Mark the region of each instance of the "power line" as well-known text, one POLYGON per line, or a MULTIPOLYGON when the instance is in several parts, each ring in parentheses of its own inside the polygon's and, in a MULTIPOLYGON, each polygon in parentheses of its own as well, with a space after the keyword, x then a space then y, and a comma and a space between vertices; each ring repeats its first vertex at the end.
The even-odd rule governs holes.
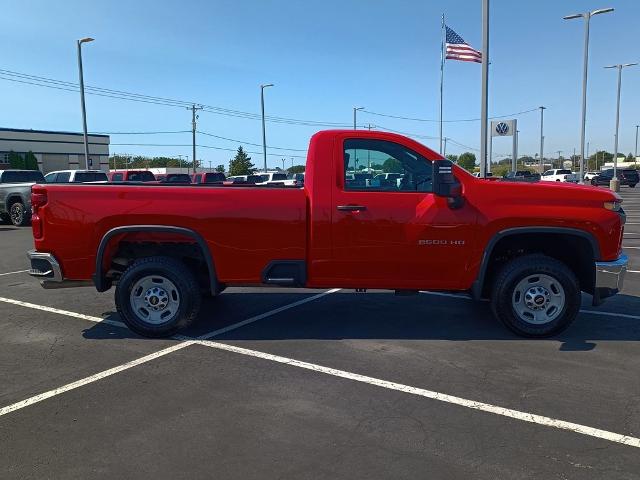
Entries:
POLYGON ((169 134, 190 133, 192 130, 184 130, 182 131, 162 131, 140 132, 93 132, 90 134, 115 135, 146 135, 165 134, 169 134))
MULTIPOLYGON (((207 136, 224 140, 229 141, 236 142, 242 144, 254 146, 262 146, 262 144, 254 143, 246 141, 220 136, 198 130, 197 133, 207 136)), ((287 148, 283 147, 277 147, 269 145, 269 148, 273 149, 291 151, 306 152, 308 149, 287 148)))
MULTIPOLYGON (((112 143, 109 145, 124 146, 132 146, 155 147, 191 147, 193 144, 165 144, 143 143, 112 143)), ((208 145, 196 144, 197 147, 202 148, 218 150, 236 152, 238 149, 220 147, 208 145)), ((288 154, 284 156, 290 157, 301 158, 307 158, 303 155, 292 155, 288 154)), ((246 153, 254 154, 258 155, 262 155, 262 152, 246 151, 246 153)), ((267 154, 273 156, 282 157, 282 154, 267 154)))
MULTIPOLYGON (((409 117, 380 113, 367 110, 361 110, 364 112, 372 115, 404 120, 424 122, 430 122, 437 123, 440 121, 437 119, 428 119, 412 117, 409 117)), ((488 117, 491 119, 496 119, 503 118, 520 115, 536 111, 538 110, 538 107, 532 109, 498 116, 488 117)), ((449 123, 468 122, 479 121, 481 118, 472 118, 469 119, 443 120, 443 123, 449 123)))

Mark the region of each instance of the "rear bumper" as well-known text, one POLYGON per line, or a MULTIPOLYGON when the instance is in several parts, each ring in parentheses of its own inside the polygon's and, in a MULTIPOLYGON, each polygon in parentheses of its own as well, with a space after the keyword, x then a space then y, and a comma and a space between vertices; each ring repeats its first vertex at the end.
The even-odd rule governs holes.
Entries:
POLYGON ((93 284, 89 281, 79 281, 64 279, 61 268, 59 263, 53 255, 49 253, 45 253, 33 250, 26 252, 31 265, 29 272, 30 275, 41 280, 41 286, 46 289, 68 288, 82 286, 90 286, 93 284))
POLYGON ((613 261, 605 262, 595 262, 595 285, 593 299, 594 305, 599 305, 603 299, 617 294, 623 287, 624 279, 628 266, 628 258, 625 254, 621 254, 619 258, 613 261))

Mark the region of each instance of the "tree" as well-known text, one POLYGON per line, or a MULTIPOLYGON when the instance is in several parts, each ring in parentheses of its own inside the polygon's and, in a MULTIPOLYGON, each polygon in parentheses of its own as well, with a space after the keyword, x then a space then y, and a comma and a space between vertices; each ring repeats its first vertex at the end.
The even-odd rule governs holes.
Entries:
POLYGON ((25 169, 26 164, 24 158, 19 154, 13 151, 10 151, 8 157, 8 162, 11 168, 14 169, 25 169))
POLYGON ((475 154, 469 152, 465 152, 458 157, 458 165, 470 172, 474 171, 476 159, 475 154))
POLYGON ((215 171, 219 173, 225 173, 225 166, 222 164, 219 165, 215 167, 215 171))
POLYGON ((451 162, 456 163, 458 162, 458 157, 457 155, 449 154, 450 155, 446 155, 446 159, 450 160, 451 162))
POLYGON ((31 150, 26 155, 24 160, 25 164, 25 169, 32 170, 38 170, 38 164, 37 159, 31 150))
POLYGON ((297 173, 304 173, 306 169, 307 168, 303 165, 295 165, 287 169, 288 173, 294 174, 297 173))
POLYGON ((229 176, 246 175, 253 174, 256 170, 254 165, 251 162, 251 157, 249 157, 240 145, 234 158, 230 160, 229 165, 229 176))
POLYGON ((633 153, 629 153, 626 158, 626 161, 629 162, 633 162, 635 161, 635 157, 631 154, 633 153))
POLYGON ((384 173, 403 173, 404 171, 402 164, 397 160, 391 157, 383 162, 382 169, 384 173))

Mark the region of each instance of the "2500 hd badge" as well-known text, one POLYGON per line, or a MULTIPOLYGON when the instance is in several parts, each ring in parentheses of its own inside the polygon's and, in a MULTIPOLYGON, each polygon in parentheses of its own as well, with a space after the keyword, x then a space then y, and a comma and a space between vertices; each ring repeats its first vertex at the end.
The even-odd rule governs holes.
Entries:
POLYGON ((455 246, 463 246, 466 242, 463 240, 440 239, 418 239, 418 245, 434 245, 455 246))

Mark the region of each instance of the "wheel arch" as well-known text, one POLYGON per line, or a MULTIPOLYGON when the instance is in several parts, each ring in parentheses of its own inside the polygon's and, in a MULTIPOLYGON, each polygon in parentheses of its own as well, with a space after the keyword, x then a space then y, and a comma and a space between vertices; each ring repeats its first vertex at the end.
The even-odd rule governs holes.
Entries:
POLYGON ((155 233, 175 234, 193 239, 198 247, 205 261, 208 273, 209 283, 208 287, 214 296, 221 291, 216 272, 212 255, 204 238, 197 232, 188 228, 175 226, 155 225, 129 225, 127 226, 116 227, 107 231, 101 239, 97 250, 95 262, 95 272, 93 276, 93 281, 96 288, 99 292, 107 291, 111 286, 111 280, 106 277, 104 265, 104 258, 112 239, 119 235, 144 232, 155 233))
POLYGON ((490 239, 485 248, 478 274, 471 288, 472 295, 475 299, 486 298, 494 273, 491 268, 497 260, 496 255, 500 254, 503 249, 521 242, 523 246, 530 247, 534 242, 540 244, 527 252, 529 253, 537 252, 546 254, 563 262, 569 266, 579 278, 582 290, 591 293, 595 282, 595 261, 600 260, 600 250, 596 238, 590 233, 580 229, 565 227, 540 227, 516 227, 499 231, 490 239), (550 248, 548 242, 552 239, 561 242, 564 249, 557 251, 550 248), (576 248, 570 251, 566 251, 566 243, 571 240, 577 240, 576 248), (563 257, 562 253, 569 253, 568 257, 563 257), (585 258, 589 260, 589 264, 584 263, 585 258))

